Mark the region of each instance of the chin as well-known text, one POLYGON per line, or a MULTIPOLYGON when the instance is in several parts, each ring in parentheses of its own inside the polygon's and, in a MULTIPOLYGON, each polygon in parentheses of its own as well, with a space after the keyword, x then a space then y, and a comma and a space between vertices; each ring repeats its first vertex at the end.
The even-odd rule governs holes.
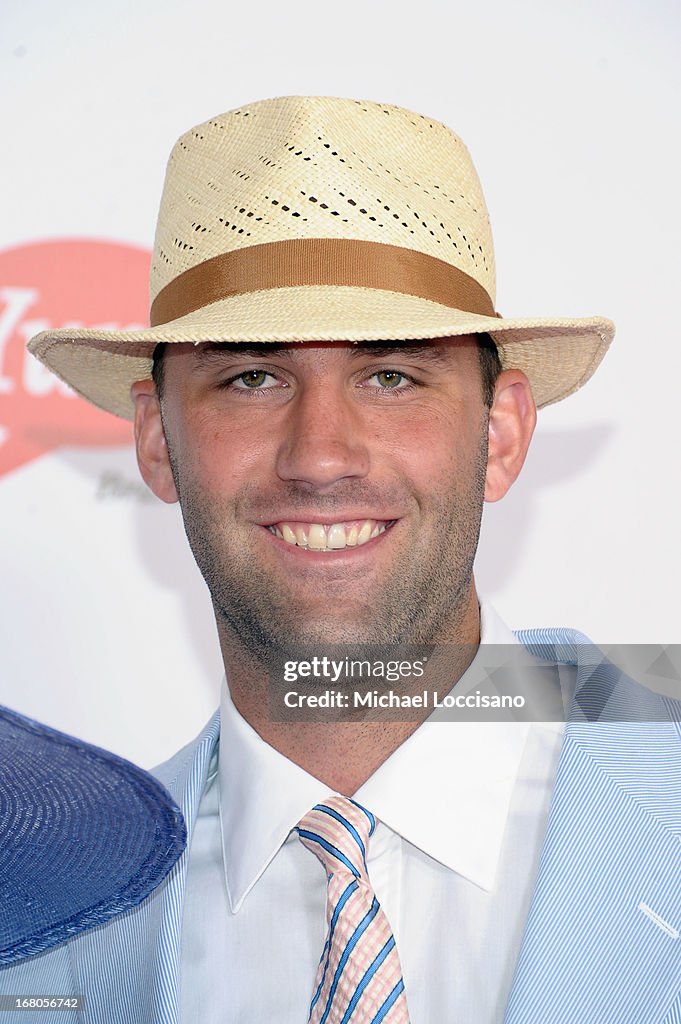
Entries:
POLYGON ((318 620, 290 632, 286 636, 286 645, 297 644, 330 644, 369 643, 376 642, 377 638, 374 631, 369 631, 361 625, 356 623, 339 624, 322 620, 318 620))

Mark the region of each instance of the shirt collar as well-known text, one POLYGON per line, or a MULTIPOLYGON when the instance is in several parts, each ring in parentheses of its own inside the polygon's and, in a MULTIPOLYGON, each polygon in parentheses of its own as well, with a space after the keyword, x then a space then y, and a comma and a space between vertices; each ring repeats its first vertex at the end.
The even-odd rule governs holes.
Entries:
MULTIPOLYGON (((513 791, 529 729, 527 722, 489 721, 425 721, 368 779, 353 798, 370 808, 382 822, 425 853, 489 892, 493 886, 513 791)), ((490 605, 483 602, 481 606, 481 645, 515 645, 519 642, 490 605)), ((483 653, 480 649, 453 691, 461 695, 472 691, 484 676, 482 667, 483 653)))
MULTIPOLYGON (((492 888, 513 790, 529 729, 524 722, 425 722, 387 759, 354 796, 391 829, 424 852, 487 891, 492 888)), ((235 913, 299 820, 312 807, 330 794, 329 787, 270 746, 250 727, 235 708, 224 678, 221 693, 221 725, 219 755, 220 813, 225 872, 231 908, 235 913)), ((487 602, 481 602, 481 644, 518 644, 517 639, 487 602)), ((475 687, 480 667, 480 650, 456 685, 457 692, 465 692, 475 687)))
POLYGON ((309 809, 329 795, 329 787, 287 758, 264 741, 241 716, 233 704, 225 678, 223 677, 220 706, 219 766, 220 816, 225 873, 231 909, 236 913, 248 894, 286 839, 291 830, 309 809))

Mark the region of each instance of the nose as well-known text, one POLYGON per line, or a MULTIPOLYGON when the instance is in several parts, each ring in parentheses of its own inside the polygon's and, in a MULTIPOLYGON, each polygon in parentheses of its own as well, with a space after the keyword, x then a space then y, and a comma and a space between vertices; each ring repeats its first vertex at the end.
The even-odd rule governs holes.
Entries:
POLYGON ((276 470, 281 480, 301 482, 317 488, 328 487, 340 480, 352 477, 362 478, 368 474, 370 466, 368 439, 359 411, 342 387, 336 387, 327 379, 306 383, 289 404, 276 460, 276 470))

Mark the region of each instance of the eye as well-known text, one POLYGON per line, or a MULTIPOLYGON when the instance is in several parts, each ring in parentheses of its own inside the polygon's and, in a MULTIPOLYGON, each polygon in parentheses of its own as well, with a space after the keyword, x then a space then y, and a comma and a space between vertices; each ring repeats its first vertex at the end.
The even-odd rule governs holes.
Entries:
POLYGON ((377 394, 388 392, 393 392, 401 394, 405 392, 411 392, 417 386, 413 378, 402 372, 393 369, 387 368, 375 372, 365 379, 365 383, 359 386, 367 387, 367 385, 377 394), (372 383, 375 381, 377 386, 372 383))
MULTIPOLYGON (((273 375, 262 369, 253 369, 244 372, 238 376, 231 379, 228 383, 238 389, 263 390, 263 386, 268 377, 275 381, 273 375)), ((271 383, 268 387, 272 387, 271 383)))
POLYGON ((393 370, 382 370, 373 375, 382 387, 389 389, 394 389, 398 387, 401 380, 406 380, 405 376, 397 371, 393 370))

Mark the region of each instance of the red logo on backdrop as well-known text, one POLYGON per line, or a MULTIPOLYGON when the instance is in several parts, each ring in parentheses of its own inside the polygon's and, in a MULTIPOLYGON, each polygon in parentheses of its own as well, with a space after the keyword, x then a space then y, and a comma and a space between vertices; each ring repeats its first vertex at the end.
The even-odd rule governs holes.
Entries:
POLYGON ((116 446, 132 441, 131 423, 98 409, 72 392, 26 350, 26 342, 39 331, 67 326, 90 327, 112 330, 137 329, 147 324, 150 253, 145 249, 113 242, 72 239, 28 244, 0 252, 0 475, 62 446, 116 446))

